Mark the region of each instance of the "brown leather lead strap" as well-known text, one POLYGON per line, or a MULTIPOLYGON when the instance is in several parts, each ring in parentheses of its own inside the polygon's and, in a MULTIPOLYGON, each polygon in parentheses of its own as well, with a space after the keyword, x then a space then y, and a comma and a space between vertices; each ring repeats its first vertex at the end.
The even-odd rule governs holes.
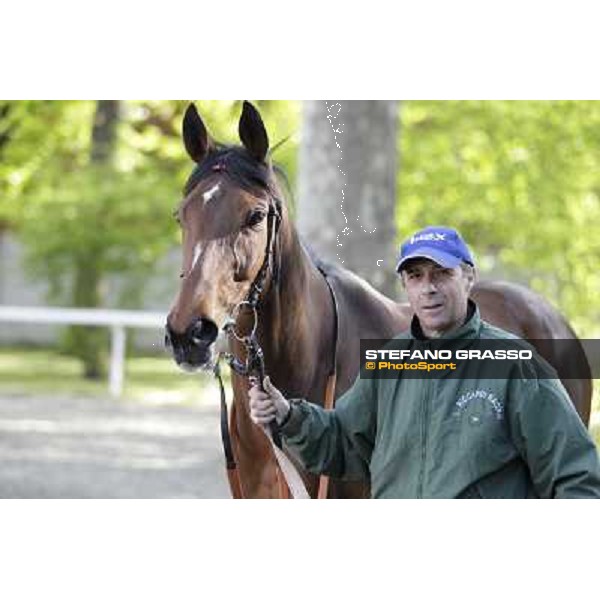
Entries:
POLYGON ((243 496, 239 474, 234 454, 230 431, 229 419, 227 407, 225 391, 220 371, 219 363, 217 359, 213 371, 219 383, 220 391, 220 421, 221 435, 224 452, 228 481, 233 499, 242 499, 243 496))
MULTIPOLYGON (((237 461, 237 459, 235 459, 233 468, 227 468, 227 475, 233 499, 244 499, 245 497, 237 461)), ((236 406, 232 403, 229 419, 229 428, 232 434, 232 437, 238 437, 236 419, 235 414, 236 410, 236 406)), ((235 458, 235 456, 235 446, 232 438, 231 445, 231 451, 235 458)))
MULTIPOLYGON (((336 372, 334 371, 329 377, 327 382, 324 408, 328 410, 333 409, 335 400, 336 372)), ((329 484, 330 480, 329 476, 321 475, 319 479, 318 499, 327 499, 329 488, 329 484)))

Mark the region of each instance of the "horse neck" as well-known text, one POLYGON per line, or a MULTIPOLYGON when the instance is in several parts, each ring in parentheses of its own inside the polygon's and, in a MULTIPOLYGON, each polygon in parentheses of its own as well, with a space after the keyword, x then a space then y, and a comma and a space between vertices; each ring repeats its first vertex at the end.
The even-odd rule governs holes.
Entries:
MULTIPOLYGON (((281 258, 280 276, 278 282, 268 281, 258 309, 258 340, 264 355, 266 373, 274 384, 287 397, 303 397, 315 400, 324 395, 326 374, 331 365, 322 356, 333 355, 333 310, 326 282, 302 246, 295 230, 284 219, 280 231, 280 241, 278 248, 281 258)), ((248 379, 234 373, 232 380, 235 398, 233 435, 238 456, 240 472, 247 497, 277 497, 277 477, 272 452, 264 435, 250 420, 248 404, 248 379)))
POLYGON ((274 383, 285 384, 285 388, 298 393, 310 382, 314 384, 319 371, 329 367, 328 361, 323 359, 323 351, 333 353, 334 314, 330 293, 323 275, 317 268, 300 241, 298 234, 289 220, 284 219, 281 227, 279 249, 281 261, 279 280, 275 282, 270 281, 259 309, 259 341, 264 353, 267 373, 272 373, 274 383), (320 356, 318 368, 310 365, 310 356, 320 356))

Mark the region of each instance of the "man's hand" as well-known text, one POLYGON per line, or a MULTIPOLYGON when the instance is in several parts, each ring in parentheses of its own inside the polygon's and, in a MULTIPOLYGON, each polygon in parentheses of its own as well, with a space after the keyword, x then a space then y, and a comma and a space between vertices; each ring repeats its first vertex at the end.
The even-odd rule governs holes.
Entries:
POLYGON ((259 425, 266 425, 275 419, 278 424, 281 424, 287 416, 290 410, 290 404, 281 393, 270 381, 269 376, 266 376, 263 382, 264 392, 258 388, 258 382, 256 378, 249 378, 252 385, 249 391, 250 407, 250 414, 253 421, 259 425))

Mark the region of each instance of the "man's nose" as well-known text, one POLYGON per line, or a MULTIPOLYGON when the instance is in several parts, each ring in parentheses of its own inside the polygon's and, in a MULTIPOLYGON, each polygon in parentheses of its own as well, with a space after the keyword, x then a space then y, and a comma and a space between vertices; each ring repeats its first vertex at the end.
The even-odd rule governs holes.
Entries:
POLYGON ((433 277, 429 276, 424 276, 422 283, 422 293, 427 294, 438 292, 437 283, 433 277))

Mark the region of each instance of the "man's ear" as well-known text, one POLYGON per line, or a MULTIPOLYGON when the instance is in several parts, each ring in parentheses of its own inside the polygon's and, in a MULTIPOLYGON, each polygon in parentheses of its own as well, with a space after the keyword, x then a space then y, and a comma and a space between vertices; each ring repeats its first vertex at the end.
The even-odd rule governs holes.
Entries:
POLYGON ((477 274, 475 268, 476 267, 472 267, 466 270, 465 271, 465 275, 467 282, 467 292, 470 293, 475 284, 477 280, 477 274))

